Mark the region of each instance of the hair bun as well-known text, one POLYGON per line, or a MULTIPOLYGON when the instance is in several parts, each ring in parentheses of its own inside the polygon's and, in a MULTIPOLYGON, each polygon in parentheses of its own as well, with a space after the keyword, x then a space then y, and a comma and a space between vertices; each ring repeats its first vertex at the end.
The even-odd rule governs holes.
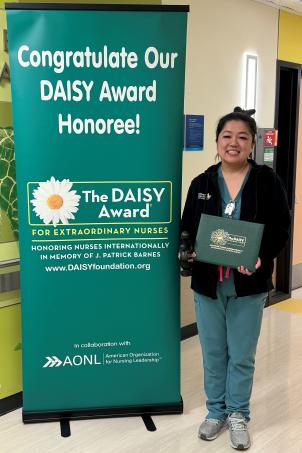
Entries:
POLYGON ((250 116, 254 115, 256 112, 256 110, 255 109, 243 110, 240 106, 236 106, 233 111, 233 112, 245 114, 245 115, 250 116))

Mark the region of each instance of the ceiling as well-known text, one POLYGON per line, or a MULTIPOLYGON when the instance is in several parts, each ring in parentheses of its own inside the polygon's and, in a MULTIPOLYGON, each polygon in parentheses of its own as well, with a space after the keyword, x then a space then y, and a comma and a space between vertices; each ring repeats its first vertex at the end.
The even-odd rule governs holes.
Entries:
POLYGON ((253 0, 264 4, 265 4, 269 6, 284 10, 290 13, 301 15, 302 15, 302 0, 253 0))

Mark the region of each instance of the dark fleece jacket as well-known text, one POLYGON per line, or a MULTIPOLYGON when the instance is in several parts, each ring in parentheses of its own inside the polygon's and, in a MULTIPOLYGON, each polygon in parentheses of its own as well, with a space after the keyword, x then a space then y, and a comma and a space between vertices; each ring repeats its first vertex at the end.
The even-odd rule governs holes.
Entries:
MULTIPOLYGON (((285 245, 289 237, 290 225, 290 214, 284 188, 280 179, 272 169, 265 165, 259 165, 250 159, 251 171, 242 192, 241 211, 240 219, 251 222, 261 223, 265 225, 259 255, 261 259, 261 267, 250 276, 243 275, 234 269, 234 281, 236 292, 239 297, 265 292, 273 288, 272 280, 273 260, 279 253, 285 245)), ((192 181, 188 193, 181 222, 181 231, 188 231, 192 242, 194 244, 200 220, 201 213, 221 216, 221 201, 218 183, 218 167, 222 164, 220 163, 210 167, 192 181)), ((212 264, 194 261, 193 266, 191 288, 199 293, 215 299, 218 279, 218 267, 212 264)))

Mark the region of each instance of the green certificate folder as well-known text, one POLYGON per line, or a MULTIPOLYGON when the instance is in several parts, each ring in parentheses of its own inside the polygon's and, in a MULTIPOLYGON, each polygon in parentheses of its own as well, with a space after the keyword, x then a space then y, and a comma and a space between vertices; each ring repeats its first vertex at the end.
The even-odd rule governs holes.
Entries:
POLYGON ((249 222, 227 218, 202 214, 199 225, 194 249, 196 254, 196 260, 235 268, 242 265, 251 271, 255 271, 255 265, 257 261, 264 227, 263 224, 249 222))

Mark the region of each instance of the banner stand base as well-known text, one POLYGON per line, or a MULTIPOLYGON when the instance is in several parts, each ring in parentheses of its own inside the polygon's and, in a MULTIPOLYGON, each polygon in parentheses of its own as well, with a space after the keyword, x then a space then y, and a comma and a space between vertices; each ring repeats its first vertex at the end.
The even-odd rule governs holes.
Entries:
POLYGON ((153 432, 157 430, 157 429, 150 415, 146 414, 141 416, 143 417, 142 418, 146 428, 148 431, 153 432))
MULTIPOLYGON (((61 437, 71 437, 70 421, 67 419, 61 419, 60 422, 61 437)), ((157 429, 151 416, 147 414, 145 414, 141 416, 147 430, 151 432, 153 432, 157 430, 157 429)))
POLYGON ((149 406, 112 407, 108 408, 72 410, 53 411, 33 412, 23 410, 22 416, 24 424, 31 423, 51 422, 54 421, 65 422, 69 423, 69 420, 75 420, 114 417, 126 417, 131 416, 142 417, 148 430, 145 420, 148 418, 144 416, 167 415, 179 414, 183 413, 183 402, 181 398, 181 401, 177 403, 149 406))
POLYGON ((70 437, 71 433, 69 420, 67 419, 61 419, 60 422, 61 436, 64 437, 70 437))

